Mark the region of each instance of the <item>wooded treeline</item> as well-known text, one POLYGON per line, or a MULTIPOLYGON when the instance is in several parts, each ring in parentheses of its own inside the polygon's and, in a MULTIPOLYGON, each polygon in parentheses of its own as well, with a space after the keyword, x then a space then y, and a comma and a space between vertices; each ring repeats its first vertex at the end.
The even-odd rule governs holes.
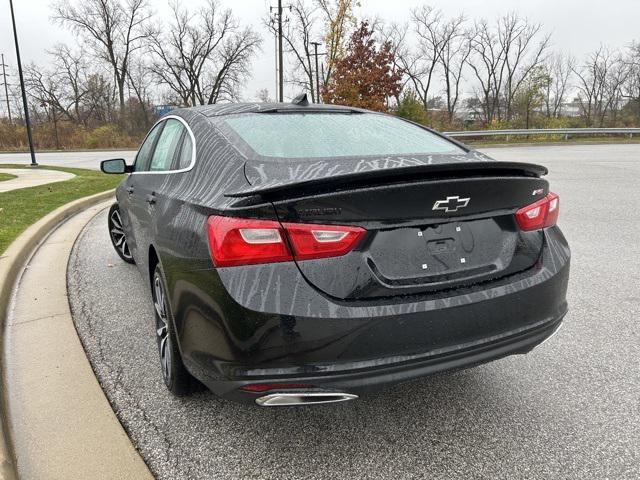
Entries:
MULTIPOLYGON (((440 129, 620 126, 640 126, 640 43, 630 40, 629 45, 616 49, 604 45, 580 59, 556 48, 545 27, 511 12, 493 20, 452 17, 427 4, 412 10, 406 23, 393 25, 380 19, 358 18, 365 0, 292 0, 285 12, 284 42, 287 90, 293 93, 307 91, 312 101, 348 104, 397 114, 440 129), (321 42, 317 72, 314 42, 321 42)), ((170 106, 187 106, 241 100, 257 54, 271 55, 276 23, 266 13, 262 27, 245 24, 217 0, 207 0, 197 8, 172 0, 169 18, 160 18, 149 0, 57 0, 52 3, 52 20, 75 34, 75 45, 56 45, 48 50, 49 62, 45 65, 28 65, 25 74, 38 148, 108 148, 135 147, 153 122, 170 106)), ((18 92, 14 85, 10 96, 11 122, 3 101, 4 118, 0 119, 0 150, 21 149, 25 143, 18 92)), ((261 101, 271 99, 267 88, 255 93, 261 101)))

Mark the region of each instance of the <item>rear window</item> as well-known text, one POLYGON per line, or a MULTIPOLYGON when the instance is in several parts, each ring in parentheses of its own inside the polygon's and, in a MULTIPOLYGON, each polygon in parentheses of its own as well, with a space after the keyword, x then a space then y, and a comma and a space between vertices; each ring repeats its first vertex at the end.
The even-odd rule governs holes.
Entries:
POLYGON ((258 113, 226 118, 225 122, 234 131, 259 155, 268 157, 295 158, 305 157, 309 158, 353 156, 427 154, 436 153, 464 153, 461 149, 454 144, 415 125, 391 116, 364 113, 364 114, 315 113, 275 114, 258 113))

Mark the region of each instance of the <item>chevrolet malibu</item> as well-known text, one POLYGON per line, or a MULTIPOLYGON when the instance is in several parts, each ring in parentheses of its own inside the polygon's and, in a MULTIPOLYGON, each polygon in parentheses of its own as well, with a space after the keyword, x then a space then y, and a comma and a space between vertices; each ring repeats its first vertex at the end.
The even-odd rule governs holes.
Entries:
POLYGON ((164 384, 176 395, 185 395, 202 384, 224 398, 267 406, 313 404, 351 400, 371 390, 442 371, 473 366, 513 354, 526 354, 557 331, 566 312, 570 250, 557 224, 560 202, 545 180, 546 168, 535 164, 495 161, 431 130, 393 116, 348 107, 309 105, 303 97, 290 104, 231 104, 179 109, 161 119, 149 132, 131 166, 121 159, 102 161, 103 173, 128 173, 116 192, 117 202, 109 209, 108 226, 113 246, 124 261, 136 264, 148 286, 155 310, 155 330, 164 384))

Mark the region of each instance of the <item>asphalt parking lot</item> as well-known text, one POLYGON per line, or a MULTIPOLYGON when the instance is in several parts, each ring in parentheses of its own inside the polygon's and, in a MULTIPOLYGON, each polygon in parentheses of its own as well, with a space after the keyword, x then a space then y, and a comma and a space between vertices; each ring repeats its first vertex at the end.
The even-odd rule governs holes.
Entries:
POLYGON ((473 369, 407 383, 346 404, 284 409, 263 409, 224 402, 206 391, 185 399, 173 398, 163 386, 153 332, 153 315, 149 291, 135 267, 121 262, 109 242, 104 211, 90 222, 78 240, 69 263, 68 282, 70 301, 77 327, 95 371, 120 420, 155 475, 161 479, 198 478, 491 478, 636 479, 640 477, 640 187, 640 144, 493 149, 484 151, 498 159, 540 162, 549 167, 552 189, 561 195, 560 224, 573 250, 569 295, 570 311, 561 330, 555 337, 526 356, 511 357, 473 369))
MULTIPOLYGON (((133 163, 136 151, 128 150, 114 150, 106 151, 95 150, 79 152, 68 151, 50 152, 37 152, 36 158, 38 163, 42 165, 64 167, 87 168, 85 169, 99 170, 101 160, 116 158, 124 158, 128 163, 133 163)), ((30 153, 0 153, 0 164, 5 163, 10 163, 27 164, 31 162, 30 153)))

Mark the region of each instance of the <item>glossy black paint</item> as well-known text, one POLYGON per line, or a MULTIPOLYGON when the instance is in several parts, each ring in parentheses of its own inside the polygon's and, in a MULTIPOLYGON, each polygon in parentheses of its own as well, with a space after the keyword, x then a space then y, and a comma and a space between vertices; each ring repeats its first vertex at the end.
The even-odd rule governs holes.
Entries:
POLYGON ((512 217, 515 210, 544 196, 549 191, 542 166, 494 161, 480 153, 466 150, 460 154, 401 157, 292 160, 283 166, 260 160, 238 143, 221 122, 225 116, 246 112, 351 111, 340 107, 299 106, 280 104, 241 104, 173 110, 171 116, 181 118, 192 131, 197 151, 193 166, 170 173, 133 172, 115 191, 130 248, 140 271, 149 285, 156 262, 162 263, 181 356, 190 372, 215 392, 235 400, 253 400, 253 396, 237 389, 247 383, 289 381, 357 393, 371 387, 405 380, 442 370, 472 365, 509 354, 526 352, 552 334, 565 314, 570 252, 566 241, 557 226, 538 232, 519 232, 512 217), (359 225, 370 231, 355 251, 339 258, 222 268, 214 268, 209 254, 205 226, 210 214, 311 223, 359 225), (453 194, 472 199, 466 209, 455 212, 433 211, 434 202, 453 194), (469 258, 460 264, 460 251, 469 258))

